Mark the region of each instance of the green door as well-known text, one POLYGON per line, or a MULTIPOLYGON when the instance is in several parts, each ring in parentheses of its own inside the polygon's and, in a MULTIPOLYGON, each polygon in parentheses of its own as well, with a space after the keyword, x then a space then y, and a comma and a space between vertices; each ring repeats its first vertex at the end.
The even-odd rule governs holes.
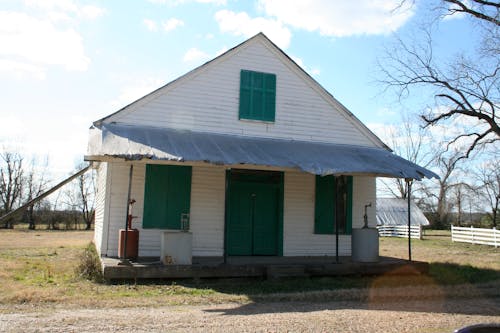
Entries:
POLYGON ((280 184, 269 182, 264 179, 239 177, 239 179, 231 181, 229 196, 229 209, 227 231, 227 249, 228 255, 236 256, 267 255, 271 256, 280 254, 280 213, 282 196, 280 184))

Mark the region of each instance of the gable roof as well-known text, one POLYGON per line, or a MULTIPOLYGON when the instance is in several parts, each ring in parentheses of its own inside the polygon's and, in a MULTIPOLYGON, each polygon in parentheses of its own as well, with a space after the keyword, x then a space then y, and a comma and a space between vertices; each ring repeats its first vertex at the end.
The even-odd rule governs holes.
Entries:
POLYGON ((263 34, 260 33, 219 56, 108 116, 94 122, 91 128, 87 160, 106 160, 107 157, 138 160, 142 159, 161 160, 179 162, 196 162, 231 165, 253 165, 296 169, 318 175, 336 174, 381 176, 417 179, 438 177, 435 173, 393 154, 389 148, 357 118, 287 55, 263 34), (121 116, 125 116, 175 88, 216 66, 252 44, 257 43, 270 51, 272 55, 316 93, 334 110, 347 121, 350 127, 359 131, 373 146, 361 146, 353 144, 341 144, 295 139, 274 138, 262 136, 248 136, 231 133, 207 132, 200 130, 160 127, 155 123, 142 124, 131 121, 120 122, 121 116))
POLYGON ((145 104, 185 81, 212 67, 230 57, 241 49, 246 47, 251 44, 260 42, 264 45, 272 52, 290 69, 300 76, 314 90, 321 96, 347 120, 376 146, 392 151, 384 142, 369 129, 351 112, 291 58, 282 50, 261 32, 211 60, 194 69, 148 94, 137 100, 129 104, 117 111, 94 122, 95 127, 104 123, 113 122, 117 116, 125 113, 132 112, 137 108, 145 104))

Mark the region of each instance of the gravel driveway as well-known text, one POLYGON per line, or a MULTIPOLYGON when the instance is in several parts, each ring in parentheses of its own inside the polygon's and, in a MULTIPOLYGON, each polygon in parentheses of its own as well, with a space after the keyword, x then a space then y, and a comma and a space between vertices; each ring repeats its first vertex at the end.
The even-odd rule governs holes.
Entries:
POLYGON ((17 309, 3 308, 0 317, 0 331, 5 332, 399 332, 450 332, 462 326, 480 323, 500 323, 500 299, 457 299, 449 302, 437 299, 421 301, 387 302, 376 304, 361 304, 354 302, 302 302, 231 304, 152 307, 143 308, 135 307, 104 309, 63 309, 55 307, 32 309, 21 307, 17 309))

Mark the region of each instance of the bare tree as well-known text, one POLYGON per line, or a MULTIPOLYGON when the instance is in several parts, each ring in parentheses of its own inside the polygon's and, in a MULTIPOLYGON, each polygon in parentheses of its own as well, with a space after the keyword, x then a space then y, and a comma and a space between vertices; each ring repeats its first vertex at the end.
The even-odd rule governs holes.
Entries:
POLYGON ((459 151, 440 151, 436 150, 434 161, 437 170, 435 170, 440 177, 438 180, 432 180, 422 184, 421 190, 423 197, 421 198, 420 205, 425 207, 425 210, 433 212, 435 216, 434 221, 434 225, 437 229, 446 227, 449 223, 450 211, 451 213, 454 204, 451 197, 452 195, 452 190, 457 186, 457 182, 453 175, 459 170, 459 166, 461 159, 461 155, 459 151))
MULTIPOLYGON (((386 135, 389 145, 397 155, 401 156, 414 163, 427 167, 430 162, 429 155, 429 151, 425 149, 426 141, 430 140, 428 132, 422 127, 415 124, 408 116, 404 116, 400 126, 395 127, 391 126, 387 126, 388 132, 386 135)), ((382 179, 381 181, 387 191, 392 197, 406 199, 408 195, 408 184, 404 179, 398 178, 382 179)), ((413 190, 417 190, 415 186, 413 190)))
POLYGON ((492 222, 492 226, 496 228, 498 225, 500 210, 500 159, 497 157, 486 162, 477 170, 476 177, 479 183, 478 191, 484 203, 488 205, 489 209, 488 216, 492 222))
MULTIPOLYGON (((35 159, 33 158, 31 162, 31 166, 27 173, 23 178, 24 179, 23 194, 23 202, 26 203, 30 201, 38 196, 44 192, 49 182, 47 178, 47 174, 48 158, 45 159, 44 167, 40 168, 37 164, 35 159)), ((35 205, 40 206, 41 202, 37 202, 39 203, 29 206, 26 211, 25 214, 29 224, 29 229, 34 230, 36 226, 34 216, 34 211, 35 205)))
MULTIPOLYGON (((14 209, 21 199, 23 187, 23 157, 18 153, 4 150, 0 154, 0 202, 2 205, 0 208, 0 216, 8 213, 14 209)), ((13 228, 12 219, 6 219, 4 227, 7 228, 13 228)))
POLYGON ((427 95, 427 101, 434 101, 435 105, 427 107, 427 112, 420 113, 425 126, 443 125, 460 120, 465 123, 460 132, 449 138, 448 147, 456 144, 465 148, 460 158, 468 158, 472 152, 496 142, 500 141, 500 127, 498 121, 498 115, 500 104, 500 59, 499 55, 500 27, 499 23, 500 3, 491 1, 477 0, 439 0, 443 15, 454 15, 461 13, 477 23, 476 27, 482 31, 483 37, 473 55, 459 55, 451 62, 441 62, 435 57, 434 46, 432 41, 433 25, 427 25, 419 36, 419 40, 408 41, 398 38, 394 49, 388 50, 387 57, 379 62, 384 78, 381 80, 387 88, 394 88, 401 100, 413 93, 421 97, 427 95))
MULTIPOLYGON (((79 176, 73 186, 65 191, 66 204, 73 209, 80 211, 82 219, 85 224, 86 230, 90 230, 94 219, 94 205, 95 183, 95 173, 91 170, 79 176)), ((77 171, 82 169, 87 165, 81 164, 76 167, 77 171)))
POLYGON ((462 222, 464 221, 464 214, 466 207, 471 207, 473 202, 472 199, 477 192, 477 189, 470 184, 465 182, 459 182, 451 185, 452 192, 452 201, 453 199, 452 205, 456 211, 456 222, 457 226, 462 226, 462 222))

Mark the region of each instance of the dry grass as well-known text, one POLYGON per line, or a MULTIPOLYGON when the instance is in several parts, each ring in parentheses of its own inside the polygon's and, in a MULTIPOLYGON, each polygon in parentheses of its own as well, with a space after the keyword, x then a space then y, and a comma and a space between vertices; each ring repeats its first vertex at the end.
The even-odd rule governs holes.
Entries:
MULTIPOLYGON (((333 300, 338 301, 401 300, 417 298, 469 298, 479 296, 500 297, 500 282, 494 280, 498 274, 500 249, 462 244, 452 244, 447 237, 438 236, 413 243, 414 259, 433 262, 471 263, 473 271, 465 273, 456 267, 436 266, 437 272, 434 276, 406 277, 383 276, 379 277, 350 278, 295 279, 284 281, 244 281, 232 282, 222 281, 195 283, 191 282, 128 284, 102 284, 88 281, 76 276, 74 272, 80 256, 92 237, 92 232, 80 231, 24 231, 0 230, 0 279, 0 312, 9 312, 14 309, 42 305, 52 307, 109 307, 140 306, 157 307, 162 305, 244 303, 255 301, 314 301, 333 300), (448 278, 440 279, 438 275, 455 276, 451 286, 447 286, 448 278), (479 268, 488 268, 494 273, 492 277, 479 268), (455 288, 457 283, 461 284, 460 288, 455 288), (470 273, 472 277, 462 276, 470 273)), ((405 258, 407 244, 404 239, 381 239, 381 255, 405 258)))
MULTIPOLYGON (((0 332, 89 332, 104 331, 237 332, 257 331, 262 332, 413 332, 451 332, 457 328, 482 322, 500 322, 500 286, 498 264, 499 249, 461 244, 452 244, 446 236, 433 235, 421 241, 414 241, 414 258, 432 262, 430 276, 405 277, 385 276, 357 278, 294 279, 282 281, 218 281, 202 284, 190 283, 102 284, 81 279, 73 273, 79 258, 92 236, 92 232, 16 231, 0 230, 0 332), (471 266, 443 265, 443 260, 458 264, 471 262, 471 266)), ((381 254, 405 258, 407 242, 401 239, 381 239, 381 254)))
MULTIPOLYGON (((416 240, 412 239, 412 259, 432 263, 451 263, 461 265, 468 265, 478 268, 491 269, 500 271, 500 248, 494 248, 493 246, 479 245, 464 243, 451 242, 451 235, 449 231, 435 230, 427 230, 422 240, 416 240)), ((380 255, 406 259, 408 258, 408 243, 407 239, 385 237, 380 239, 380 255)))

